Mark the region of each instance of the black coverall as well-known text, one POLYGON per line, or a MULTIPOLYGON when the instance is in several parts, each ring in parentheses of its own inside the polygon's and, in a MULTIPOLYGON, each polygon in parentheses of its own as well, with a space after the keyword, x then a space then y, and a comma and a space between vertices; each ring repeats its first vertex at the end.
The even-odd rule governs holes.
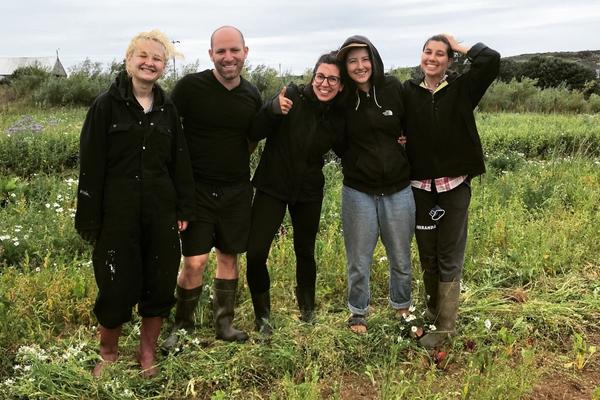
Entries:
POLYGON ((96 281, 99 289, 94 310, 100 324, 111 329, 130 320, 132 307, 138 303, 138 313, 143 317, 167 316, 174 302, 173 294, 181 255, 177 224, 177 220, 189 220, 193 214, 193 178, 188 151, 175 107, 158 86, 154 86, 154 103, 151 111, 146 114, 133 95, 131 81, 125 73, 121 73, 108 91, 97 98, 87 114, 80 138, 80 170, 77 211, 74 224, 79 232, 92 232, 92 237, 97 237, 93 253, 93 262, 96 281))

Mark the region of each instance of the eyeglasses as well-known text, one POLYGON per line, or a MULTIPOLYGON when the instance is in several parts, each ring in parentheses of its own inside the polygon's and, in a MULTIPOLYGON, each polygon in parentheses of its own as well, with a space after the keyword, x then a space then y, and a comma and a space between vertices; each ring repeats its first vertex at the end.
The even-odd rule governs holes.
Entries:
POLYGON ((322 84, 326 79, 330 86, 335 86, 339 84, 340 82, 340 77, 336 76, 325 76, 324 74, 318 73, 314 76, 314 82, 318 84, 322 84))

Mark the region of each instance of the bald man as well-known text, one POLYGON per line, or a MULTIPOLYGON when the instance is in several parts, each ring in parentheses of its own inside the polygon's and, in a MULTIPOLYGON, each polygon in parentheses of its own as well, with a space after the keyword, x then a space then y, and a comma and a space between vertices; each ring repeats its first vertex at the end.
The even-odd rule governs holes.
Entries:
POLYGON ((215 68, 184 76, 176 85, 171 95, 181 117, 193 165, 196 199, 196 216, 182 236, 182 245, 184 264, 179 274, 176 292, 177 302, 174 328, 172 333, 163 344, 163 350, 170 351, 176 347, 178 338, 177 333, 181 328, 191 332, 194 326, 194 313, 202 291, 203 275, 211 250, 216 249, 217 269, 213 287, 214 324, 217 338, 227 341, 244 341, 249 337, 246 333, 233 327, 235 297, 238 280, 238 254, 246 251, 250 220, 250 214, 253 192, 250 182, 248 130, 254 117, 262 104, 258 90, 240 75, 248 52, 242 33, 236 27, 224 26, 214 31, 211 37, 211 48, 207 51, 215 68))

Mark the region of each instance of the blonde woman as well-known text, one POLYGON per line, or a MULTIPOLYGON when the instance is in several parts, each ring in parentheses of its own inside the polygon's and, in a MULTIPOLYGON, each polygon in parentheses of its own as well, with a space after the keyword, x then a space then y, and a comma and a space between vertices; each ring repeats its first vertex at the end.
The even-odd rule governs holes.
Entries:
POLYGON ((193 177, 187 148, 175 107, 156 82, 163 74, 167 60, 173 55, 174 49, 169 39, 159 30, 139 33, 131 41, 126 52, 126 71, 121 72, 108 90, 97 98, 88 112, 80 137, 80 172, 75 226, 81 237, 93 245, 93 264, 98 290, 94 311, 99 323, 101 361, 93 369, 93 376, 99 376, 107 363, 116 361, 118 356, 118 343, 123 323, 131 320, 133 307, 137 304, 137 309, 142 319, 138 359, 144 376, 156 375, 155 350, 163 318, 168 316, 175 301, 173 296, 180 259, 180 248, 178 232, 185 230, 193 210, 193 177))

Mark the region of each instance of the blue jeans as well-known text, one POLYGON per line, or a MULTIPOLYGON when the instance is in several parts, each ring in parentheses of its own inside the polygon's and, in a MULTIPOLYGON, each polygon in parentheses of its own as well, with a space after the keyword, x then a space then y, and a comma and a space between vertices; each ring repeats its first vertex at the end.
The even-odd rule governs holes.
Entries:
POLYGON ((395 309, 408 308, 411 304, 411 254, 410 247, 415 225, 415 204, 412 191, 410 186, 393 194, 385 195, 372 195, 344 186, 342 193, 342 218, 348 270, 348 307, 353 314, 367 315, 370 297, 369 277, 374 250, 380 235, 386 251, 390 269, 389 288, 390 305, 395 309))

